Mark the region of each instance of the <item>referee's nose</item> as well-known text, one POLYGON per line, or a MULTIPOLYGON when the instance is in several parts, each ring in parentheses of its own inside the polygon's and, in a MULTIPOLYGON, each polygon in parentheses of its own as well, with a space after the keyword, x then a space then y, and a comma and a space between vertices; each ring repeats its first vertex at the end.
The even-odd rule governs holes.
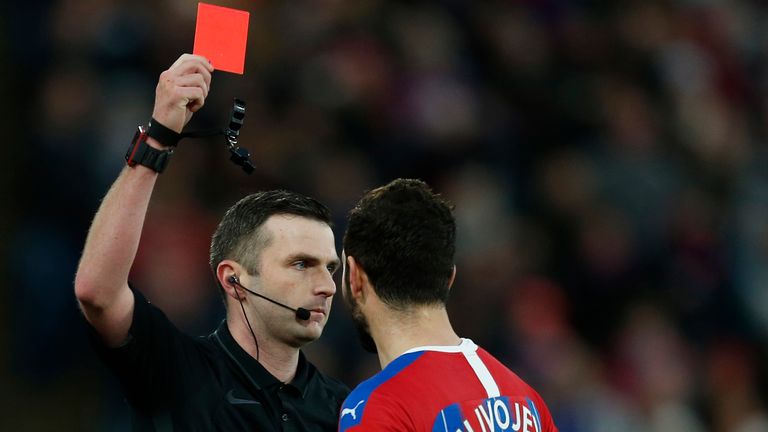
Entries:
POLYGON ((329 297, 333 296, 336 292, 336 285, 335 281, 331 272, 328 268, 324 268, 317 277, 317 278, 314 282, 314 294, 329 297))

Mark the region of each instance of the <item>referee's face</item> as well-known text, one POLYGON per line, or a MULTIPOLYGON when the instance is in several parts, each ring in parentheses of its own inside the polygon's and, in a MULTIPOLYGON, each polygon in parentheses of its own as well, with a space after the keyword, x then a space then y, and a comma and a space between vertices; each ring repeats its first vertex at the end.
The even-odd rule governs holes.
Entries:
POLYGON ((260 293, 272 298, 293 308, 303 307, 311 312, 309 320, 300 320, 290 311, 265 301, 253 300, 254 317, 258 317, 259 329, 266 333, 261 337, 271 337, 279 342, 298 347, 319 338, 330 313, 332 298, 336 291, 336 287, 333 274, 339 266, 340 262, 335 250, 334 236, 330 227, 322 222, 298 216, 288 215, 276 215, 269 218, 262 227, 269 239, 260 254, 259 276, 252 278, 260 293))

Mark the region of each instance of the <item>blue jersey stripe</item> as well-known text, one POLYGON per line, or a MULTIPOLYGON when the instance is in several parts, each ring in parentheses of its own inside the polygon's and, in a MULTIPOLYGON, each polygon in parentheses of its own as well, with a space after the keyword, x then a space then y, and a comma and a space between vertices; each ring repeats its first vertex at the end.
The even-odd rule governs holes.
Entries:
POLYGON ((402 355, 393 361, 385 368, 380 372, 357 386, 353 392, 349 395, 342 405, 342 409, 340 416, 339 431, 343 431, 360 423, 366 405, 371 394, 380 386, 392 378, 419 358, 426 351, 419 351, 402 355))

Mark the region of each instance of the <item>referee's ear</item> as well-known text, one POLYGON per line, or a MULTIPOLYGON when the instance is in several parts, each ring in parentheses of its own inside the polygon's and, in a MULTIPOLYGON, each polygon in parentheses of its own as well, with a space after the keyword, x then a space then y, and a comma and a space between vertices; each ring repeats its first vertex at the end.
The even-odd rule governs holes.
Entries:
POLYGON ((243 289, 238 285, 242 283, 246 285, 247 281, 242 281, 243 277, 247 278, 247 273, 237 262, 230 260, 222 260, 217 267, 216 277, 219 284, 227 295, 227 296, 237 300, 243 300, 245 297, 243 289), (234 277, 237 283, 233 283, 229 278, 234 277))
POLYGON ((452 273, 448 281, 447 287, 450 292, 450 290, 455 280, 457 269, 456 265, 454 264, 453 266, 452 273))

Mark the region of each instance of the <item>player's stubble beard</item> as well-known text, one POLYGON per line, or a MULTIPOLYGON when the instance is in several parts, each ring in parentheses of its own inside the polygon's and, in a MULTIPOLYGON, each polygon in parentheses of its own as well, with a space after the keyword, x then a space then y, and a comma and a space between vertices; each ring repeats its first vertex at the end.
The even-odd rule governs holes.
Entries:
POLYGON ((349 271, 345 264, 344 269, 343 280, 344 298, 348 307, 361 344, 364 350, 377 355, 378 351, 375 342, 371 335, 369 325, 366 318, 361 311, 358 303, 351 294, 349 271))

